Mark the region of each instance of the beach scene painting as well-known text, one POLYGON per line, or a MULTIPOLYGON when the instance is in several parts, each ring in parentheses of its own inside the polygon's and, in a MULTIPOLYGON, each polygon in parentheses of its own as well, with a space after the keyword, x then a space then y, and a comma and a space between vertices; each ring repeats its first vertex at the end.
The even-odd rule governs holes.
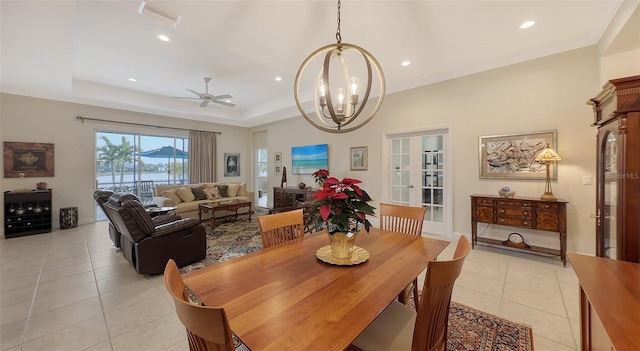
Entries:
POLYGON ((299 146, 292 147, 292 174, 311 174, 320 169, 328 169, 328 144, 317 144, 319 145, 299 146))

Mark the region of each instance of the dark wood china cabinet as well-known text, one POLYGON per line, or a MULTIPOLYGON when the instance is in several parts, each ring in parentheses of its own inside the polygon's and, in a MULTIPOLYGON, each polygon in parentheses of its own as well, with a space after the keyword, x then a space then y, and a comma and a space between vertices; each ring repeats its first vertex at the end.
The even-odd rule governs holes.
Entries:
POLYGON ((593 216, 596 220, 596 255, 625 261, 640 262, 640 75, 609 80, 598 95, 587 102, 593 106, 594 118, 593 126, 598 128, 597 137, 596 212, 593 216))

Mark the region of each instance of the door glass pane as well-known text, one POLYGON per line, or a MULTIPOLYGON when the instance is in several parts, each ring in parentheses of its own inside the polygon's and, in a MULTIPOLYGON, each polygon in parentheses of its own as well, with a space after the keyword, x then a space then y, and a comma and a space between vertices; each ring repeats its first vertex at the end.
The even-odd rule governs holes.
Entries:
POLYGON ((432 202, 432 198, 431 193, 432 193, 430 189, 422 189, 422 195, 423 193, 422 199, 422 203, 425 204, 431 204, 432 202))
POLYGON ((604 176, 604 206, 602 211, 603 237, 603 251, 605 256, 613 259, 617 258, 616 246, 617 230, 617 224, 616 220, 617 212, 617 197, 618 189, 617 182, 618 178, 617 159, 617 141, 615 133, 608 133, 606 139, 603 156, 604 176))
POLYGON ((433 214, 432 219, 433 222, 442 223, 444 222, 444 208, 440 206, 433 206, 432 209, 433 214))

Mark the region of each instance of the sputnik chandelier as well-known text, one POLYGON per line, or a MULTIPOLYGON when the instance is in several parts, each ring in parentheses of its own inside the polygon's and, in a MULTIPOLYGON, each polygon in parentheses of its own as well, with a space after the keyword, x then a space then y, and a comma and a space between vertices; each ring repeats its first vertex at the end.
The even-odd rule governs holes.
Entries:
POLYGON ((337 133, 345 133, 358 129, 371 120, 378 111, 382 103, 385 92, 385 78, 381 67, 377 61, 367 50, 352 44, 342 43, 340 28, 341 20, 340 16, 341 0, 337 1, 337 26, 336 37, 337 43, 321 47, 306 58, 297 72, 294 85, 294 94, 297 106, 300 111, 307 121, 317 128, 326 132, 337 133), (373 85, 379 92, 375 106, 366 108, 373 85), (310 100, 313 95, 313 112, 307 113, 303 104, 310 100), (364 89, 358 76, 367 78, 364 89), (372 69, 376 71, 377 80, 373 81, 372 69), (305 86, 307 90, 300 90, 301 84, 305 86), (368 115, 357 120, 361 114, 368 115), (309 92, 313 85, 313 94, 309 92), (323 55, 323 60, 317 59, 323 55), (354 65, 358 60, 360 65, 354 65), (361 90, 365 95, 360 95, 361 90), (318 72, 317 74, 307 72, 318 72))

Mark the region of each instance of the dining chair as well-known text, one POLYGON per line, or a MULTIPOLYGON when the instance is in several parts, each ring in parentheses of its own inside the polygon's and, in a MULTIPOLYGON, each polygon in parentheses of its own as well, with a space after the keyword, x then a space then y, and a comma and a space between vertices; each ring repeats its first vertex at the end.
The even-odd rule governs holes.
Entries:
POLYGON ((399 351, 403 350, 420 351, 445 351, 446 347, 450 303, 454 284, 461 272, 464 261, 470 250, 470 245, 468 239, 462 235, 458 242, 453 258, 449 260, 429 262, 421 297, 419 303, 416 307, 417 313, 405 305, 395 300, 361 333, 347 350, 362 350, 366 351, 389 350, 399 351))
POLYGON ((224 308, 220 308, 197 305, 190 301, 185 290, 185 285, 175 262, 171 258, 167 263, 164 273, 164 279, 166 288, 173 299, 177 315, 180 320, 187 330, 187 335, 190 351, 249 351, 242 343, 238 348, 235 348, 232 334, 224 308))
MULTIPOLYGON (((426 211, 426 207, 414 207, 390 204, 386 203, 380 203, 380 228, 384 230, 390 230, 410 235, 421 236, 424 217, 426 211)), ((416 277, 398 296, 398 300, 405 305, 408 301, 408 297, 411 291, 413 291, 413 296, 416 307, 418 303, 418 281, 416 277)))
POLYGON ((304 238, 304 219, 303 208, 299 209, 260 216, 257 217, 259 223, 263 247, 266 248, 285 243, 292 240, 304 238))

